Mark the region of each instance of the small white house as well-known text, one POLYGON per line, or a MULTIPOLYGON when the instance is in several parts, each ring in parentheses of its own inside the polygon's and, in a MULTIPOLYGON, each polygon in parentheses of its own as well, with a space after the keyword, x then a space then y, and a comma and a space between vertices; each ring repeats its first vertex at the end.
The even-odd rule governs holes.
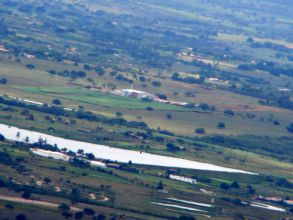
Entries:
POLYGON ((187 177, 181 176, 170 174, 169 177, 171 179, 184 182, 192 184, 196 184, 197 183, 196 179, 194 179, 187 177))
POLYGON ((156 97, 156 96, 146 92, 132 89, 122 89, 121 91, 121 95, 124 96, 138 98, 150 98, 152 99, 156 97))

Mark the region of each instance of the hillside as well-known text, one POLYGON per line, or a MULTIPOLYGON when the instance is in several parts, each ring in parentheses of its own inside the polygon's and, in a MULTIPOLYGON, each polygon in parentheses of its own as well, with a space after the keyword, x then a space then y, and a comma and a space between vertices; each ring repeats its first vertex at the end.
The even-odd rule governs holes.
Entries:
POLYGON ((0 193, 0 219, 15 219, 17 215, 23 213, 29 219, 38 219, 38 211, 47 219, 80 218, 73 215, 83 210, 82 219, 103 219, 103 214, 108 219, 207 219, 280 219, 292 216, 292 207, 285 202, 293 198, 292 186, 293 182, 293 16, 293 2, 282 0, 245 0, 234 1, 188 0, 184 1, 174 0, 114 0, 103 1, 97 0, 2 0, 0 4, 0 193), (47 150, 64 154, 66 161, 43 157, 32 152, 32 148, 47 150), (202 165, 194 166, 196 162, 227 169, 246 171, 237 173, 207 169, 202 165), (196 184, 171 179, 170 175, 197 180, 196 184), (86 214, 86 206, 95 211, 96 215, 86 214), (278 201, 267 200, 262 197, 281 197, 278 201), (135 151, 138 157, 128 157, 129 150, 135 151), (107 167, 91 167, 93 161, 107 167), (143 157, 149 153, 156 159, 150 160, 143 157), (18 133, 6 125, 23 129, 18 133), (78 141, 80 153, 71 143, 78 141), (58 207, 62 202, 73 208, 58 207), (102 146, 110 148, 106 156, 102 146), (31 131, 38 132, 39 136, 33 136, 31 131), (186 159, 177 163, 175 158, 186 159))

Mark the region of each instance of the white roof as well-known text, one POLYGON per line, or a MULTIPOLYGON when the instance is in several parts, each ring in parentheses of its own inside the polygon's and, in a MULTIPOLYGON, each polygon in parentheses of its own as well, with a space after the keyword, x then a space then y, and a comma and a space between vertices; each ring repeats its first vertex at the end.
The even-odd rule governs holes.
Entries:
POLYGON ((142 94, 146 94, 146 92, 132 89, 122 89, 123 92, 136 93, 142 94))

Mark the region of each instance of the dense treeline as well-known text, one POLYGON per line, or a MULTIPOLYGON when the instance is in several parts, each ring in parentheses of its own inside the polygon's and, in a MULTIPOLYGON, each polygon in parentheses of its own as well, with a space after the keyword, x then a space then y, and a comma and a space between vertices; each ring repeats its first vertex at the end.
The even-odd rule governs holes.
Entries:
POLYGON ((293 143, 293 137, 271 137, 263 136, 265 137, 246 135, 244 136, 208 136, 199 139, 202 141, 218 145, 249 151, 256 152, 269 155, 273 157, 293 162, 293 153, 292 149, 293 143))
POLYGON ((85 119, 90 121, 94 121, 101 122, 107 124, 114 125, 118 125, 130 127, 135 128, 148 128, 148 126, 145 122, 135 121, 128 121, 122 118, 109 118, 101 115, 97 115, 92 113, 88 111, 81 110, 75 111, 65 111, 63 107, 44 105, 40 106, 29 104, 15 100, 10 99, 6 99, 2 97, 0 97, 0 103, 12 106, 33 110, 41 112, 55 115, 60 116, 71 116, 80 119, 85 119))

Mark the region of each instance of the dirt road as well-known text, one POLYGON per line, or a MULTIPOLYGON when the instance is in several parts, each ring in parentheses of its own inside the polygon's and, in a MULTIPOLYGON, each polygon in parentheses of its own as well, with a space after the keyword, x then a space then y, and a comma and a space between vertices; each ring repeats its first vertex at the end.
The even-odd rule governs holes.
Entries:
MULTIPOLYGON (((57 209, 60 204, 51 203, 49 202, 36 200, 20 198, 21 197, 16 197, 6 196, 0 195, 0 200, 4 201, 20 203, 31 205, 38 206, 42 206, 48 208, 57 209)), ((71 207, 69 208, 73 211, 81 211, 81 209, 75 207, 71 207)))

